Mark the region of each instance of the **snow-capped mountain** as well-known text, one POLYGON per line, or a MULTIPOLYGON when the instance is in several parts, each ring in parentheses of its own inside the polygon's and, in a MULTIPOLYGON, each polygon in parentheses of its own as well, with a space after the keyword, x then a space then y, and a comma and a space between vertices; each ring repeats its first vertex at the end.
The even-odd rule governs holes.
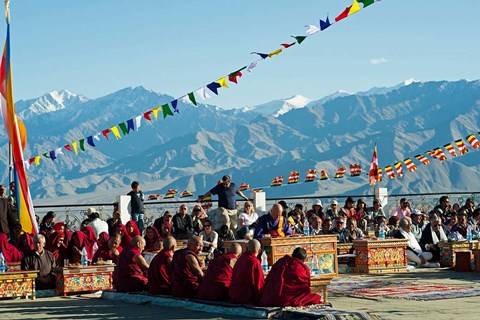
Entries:
MULTIPOLYGON (((461 80, 453 82, 444 81, 407 83, 393 90, 367 94, 351 94, 311 101, 302 97, 281 100, 265 114, 252 110, 225 110, 214 106, 200 105, 196 108, 180 103, 180 113, 168 118, 148 121, 143 117, 141 129, 119 139, 95 141, 95 148, 89 146, 77 155, 66 150, 54 162, 42 156, 41 165, 28 170, 31 191, 35 199, 84 194, 86 202, 93 200, 113 200, 114 195, 127 191, 131 180, 141 180, 144 192, 163 193, 169 188, 186 189, 198 194, 213 186, 222 174, 231 174, 237 183, 246 182, 252 186, 267 187, 274 177, 296 170, 302 175, 309 169, 326 170, 331 178, 339 166, 354 163, 362 164, 365 172, 371 158, 373 147, 377 143, 380 166, 392 165, 409 157, 416 163, 418 170, 412 173, 406 172, 403 179, 384 179, 379 185, 397 193, 419 192, 478 191, 480 177, 480 154, 465 141, 465 135, 478 132, 480 127, 480 81, 461 80), (463 138, 470 151, 464 156, 452 157, 446 153, 448 159, 443 163, 431 158, 428 167, 417 162, 414 156, 463 138), (297 107, 284 112, 279 112, 288 101, 288 105, 297 107)), ((139 115, 151 108, 170 101, 172 97, 138 87, 124 89, 97 99, 74 99, 67 95, 61 99, 63 106, 47 111, 53 97, 30 100, 18 110, 44 110, 35 116, 23 118, 28 130, 29 143, 24 156, 29 158, 88 136, 139 115)), ((273 197, 320 194, 325 195, 372 192, 366 177, 362 176, 267 189, 268 196, 273 197)), ((7 180, 6 138, 3 130, 0 134, 3 181, 7 180)))
POLYGON ((286 113, 293 109, 304 108, 311 100, 307 98, 300 95, 296 95, 292 97, 287 99, 276 100, 263 104, 253 107, 247 107, 242 110, 248 112, 253 112, 269 116, 277 117, 286 113))
POLYGON ((67 106, 74 108, 74 106, 87 102, 88 100, 86 97, 79 95, 74 94, 67 90, 63 90, 57 91, 56 90, 36 99, 30 100, 25 101, 21 100, 16 103, 16 108, 18 116, 22 119, 28 119, 37 116, 41 114, 49 113, 65 109, 67 108, 67 106))

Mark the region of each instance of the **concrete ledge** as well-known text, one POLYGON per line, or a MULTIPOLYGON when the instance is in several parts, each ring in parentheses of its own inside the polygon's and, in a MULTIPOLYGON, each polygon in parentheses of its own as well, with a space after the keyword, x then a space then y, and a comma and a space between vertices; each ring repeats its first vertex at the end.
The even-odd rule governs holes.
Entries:
POLYGON ((102 299, 125 302, 135 304, 146 304, 150 303, 154 305, 175 308, 179 308, 197 311, 230 315, 240 317, 246 317, 267 319, 282 312, 282 308, 265 308, 253 306, 236 305, 224 302, 213 302, 175 298, 170 296, 151 296, 143 294, 136 294, 122 293, 114 291, 104 291, 101 297, 102 299))

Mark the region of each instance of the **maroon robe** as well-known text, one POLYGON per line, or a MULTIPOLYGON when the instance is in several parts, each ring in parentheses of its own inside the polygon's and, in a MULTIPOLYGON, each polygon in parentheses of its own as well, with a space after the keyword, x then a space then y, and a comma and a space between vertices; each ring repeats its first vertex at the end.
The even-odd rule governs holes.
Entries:
POLYGON ((160 238, 160 236, 156 228, 152 226, 148 226, 150 227, 147 227, 146 232, 149 230, 151 230, 152 231, 154 235, 154 239, 152 240, 151 240, 145 235, 145 240, 146 244, 145 247, 144 252, 151 252, 155 251, 155 244, 160 238))
POLYGON ((137 292, 147 290, 147 284, 148 280, 144 273, 142 269, 134 260, 135 256, 141 255, 137 247, 129 246, 123 250, 118 259, 118 263, 115 268, 113 280, 114 280, 114 284, 117 291, 126 292, 137 292))
POLYGON ((172 270, 171 266, 173 253, 169 250, 163 249, 154 257, 150 264, 148 272, 148 281, 149 293, 153 295, 161 294, 166 295, 171 294, 171 274, 172 270))
MULTIPOLYGON (((111 250, 109 246, 108 242, 100 246, 97 250, 93 257, 92 262, 95 263, 100 259, 104 261, 112 260, 113 264, 117 264, 118 256, 112 254, 111 250)), ((116 249, 121 253, 123 248, 119 245, 116 249)))
POLYGON ((212 260, 209 264, 204 279, 200 285, 197 298, 204 300, 217 301, 229 301, 229 294, 228 289, 231 282, 233 269, 230 264, 232 259, 236 259, 236 255, 233 253, 228 253, 224 255, 219 255, 212 260))
POLYGON ((51 252, 54 256, 55 257, 56 265, 59 267, 64 267, 64 260, 68 255, 68 248, 63 242, 59 244, 60 240, 61 239, 65 237, 63 232, 58 232, 56 231, 51 234, 50 235, 46 245, 46 249, 51 252))
POLYGON ((177 250, 174 254, 172 264, 171 282, 172 284, 172 295, 176 297, 187 298, 192 298, 196 296, 201 279, 194 273, 192 268, 187 260, 187 255, 193 255, 197 261, 200 266, 200 263, 196 254, 187 248, 183 249, 177 250))
POLYGON ((2 252, 7 264, 12 263, 21 262, 23 257, 23 253, 20 251, 14 246, 9 243, 7 234, 0 232, 0 252, 2 252))
POLYGON ((232 278, 229 289, 230 302, 240 304, 258 304, 260 296, 260 292, 264 284, 264 274, 259 260, 253 252, 248 251, 243 253, 237 261, 233 269, 232 278))
POLYGON ((267 277, 261 294, 260 305, 269 307, 300 306, 304 306, 312 304, 321 304, 321 295, 311 293, 310 284, 310 269, 302 261, 297 258, 286 255, 275 263, 272 268, 267 277))

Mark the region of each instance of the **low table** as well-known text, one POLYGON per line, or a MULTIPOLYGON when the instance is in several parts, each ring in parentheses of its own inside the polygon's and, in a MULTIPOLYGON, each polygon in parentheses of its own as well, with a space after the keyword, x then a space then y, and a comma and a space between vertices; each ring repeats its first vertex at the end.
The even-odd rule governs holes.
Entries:
POLYGON ((440 250, 440 265, 443 267, 455 267, 455 260, 456 252, 471 252, 471 250, 477 248, 478 244, 477 239, 472 241, 466 241, 444 242, 440 242, 438 243, 440 250))
POLYGON ((113 277, 114 265, 92 265, 85 267, 80 266, 78 267, 65 267, 58 270, 56 274, 56 288, 57 294, 65 296, 69 293, 74 292, 83 292, 105 290, 109 290, 113 289, 113 277))
POLYGON ((474 256, 475 266, 475 272, 480 273, 480 249, 473 249, 472 252, 474 256))
POLYGON ((28 298, 35 299, 35 279, 38 273, 38 270, 33 270, 29 271, 8 271, 4 273, 0 273, 0 298, 12 298, 23 297, 28 298))
POLYGON ((310 288, 311 288, 312 293, 317 293, 322 290, 322 298, 324 303, 328 303, 328 294, 327 287, 331 282, 332 278, 329 276, 315 275, 317 276, 311 276, 310 288))
POLYGON ((353 245, 356 253, 355 264, 355 273, 381 273, 406 272, 407 262, 406 255, 406 251, 408 240, 404 239, 389 239, 383 240, 362 239, 358 240, 354 240, 353 245))

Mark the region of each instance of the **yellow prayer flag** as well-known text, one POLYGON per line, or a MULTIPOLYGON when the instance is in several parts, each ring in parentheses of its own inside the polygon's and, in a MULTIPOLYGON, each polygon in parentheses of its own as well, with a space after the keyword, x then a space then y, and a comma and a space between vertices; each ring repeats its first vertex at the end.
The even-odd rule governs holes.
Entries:
POLYGON ((121 136, 117 127, 115 126, 114 126, 110 128, 111 131, 118 140, 119 138, 120 140, 121 136))
POLYGON ((224 77, 222 78, 217 80, 216 82, 222 86, 222 87, 229 88, 227 84, 227 82, 226 77, 224 77))
POLYGON ((77 142, 75 141, 76 142, 72 142, 71 145, 73 146, 75 154, 78 155, 78 151, 77 142))
POLYGON ((354 2, 351 7, 349 11, 348 15, 351 15, 355 13, 361 9, 357 0, 354 0, 354 2))
POLYGON ((279 50, 276 50, 268 54, 268 58, 269 57, 271 58, 272 56, 280 54, 283 50, 281 49, 277 49, 279 50))
POLYGON ((34 162, 37 167, 40 163, 40 158, 41 158, 39 154, 37 157, 36 155, 34 162))
POLYGON ((155 118, 157 121, 158 117, 158 114, 161 109, 161 107, 158 107, 152 110, 155 118))

